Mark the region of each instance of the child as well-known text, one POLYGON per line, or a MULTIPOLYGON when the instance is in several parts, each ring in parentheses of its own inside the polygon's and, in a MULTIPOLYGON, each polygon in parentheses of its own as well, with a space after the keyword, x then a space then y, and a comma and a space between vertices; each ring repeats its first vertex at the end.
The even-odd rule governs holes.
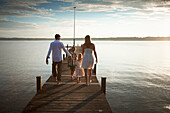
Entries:
POLYGON ((78 56, 78 57, 76 61, 76 71, 77 83, 82 82, 80 81, 82 76, 84 76, 84 72, 83 68, 79 67, 81 66, 82 58, 81 52, 78 56))
POLYGON ((70 49, 69 50, 70 53, 72 57, 73 58, 69 57, 68 60, 68 67, 70 67, 71 73, 71 80, 73 81, 74 80, 73 75, 75 71, 76 64, 75 61, 77 56, 75 52, 73 51, 75 51, 75 47, 74 46, 70 49))

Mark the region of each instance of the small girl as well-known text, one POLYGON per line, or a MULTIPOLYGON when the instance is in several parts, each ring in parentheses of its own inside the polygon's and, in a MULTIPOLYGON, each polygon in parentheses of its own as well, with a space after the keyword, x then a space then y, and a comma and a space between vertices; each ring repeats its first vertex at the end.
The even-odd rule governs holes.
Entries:
POLYGON ((81 66, 82 58, 81 52, 78 56, 78 57, 76 61, 76 71, 77 83, 82 82, 80 80, 83 75, 84 77, 84 72, 83 68, 79 67, 81 66))

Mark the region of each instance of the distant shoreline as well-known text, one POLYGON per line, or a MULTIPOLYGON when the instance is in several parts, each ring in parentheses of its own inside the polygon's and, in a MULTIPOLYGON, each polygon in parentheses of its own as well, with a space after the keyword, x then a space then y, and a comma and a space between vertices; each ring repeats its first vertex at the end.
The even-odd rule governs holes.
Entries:
MULTIPOLYGON (((142 38, 134 37, 117 37, 115 38, 92 38, 92 40, 101 41, 170 41, 170 37, 146 37, 142 38)), ((47 40, 51 41, 49 40, 54 40, 54 38, 4 38, 0 37, 0 41, 42 41, 40 40, 44 41, 47 40)), ((72 38, 62 38, 62 40, 70 41, 74 39, 72 38)), ((76 38, 76 40, 81 41, 85 40, 83 39, 85 38, 76 38)))

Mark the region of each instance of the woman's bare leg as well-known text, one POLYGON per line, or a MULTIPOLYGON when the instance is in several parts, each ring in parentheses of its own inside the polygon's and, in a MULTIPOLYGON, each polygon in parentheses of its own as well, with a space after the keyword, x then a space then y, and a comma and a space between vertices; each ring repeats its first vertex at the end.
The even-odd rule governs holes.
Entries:
POLYGON ((77 83, 80 83, 81 81, 81 77, 77 77, 77 83))
POLYGON ((81 77, 79 77, 79 82, 81 82, 81 77))
POLYGON ((89 69, 89 82, 90 84, 91 76, 91 69, 89 69))
POLYGON ((88 84, 87 77, 87 69, 84 69, 85 75, 86 84, 88 84))

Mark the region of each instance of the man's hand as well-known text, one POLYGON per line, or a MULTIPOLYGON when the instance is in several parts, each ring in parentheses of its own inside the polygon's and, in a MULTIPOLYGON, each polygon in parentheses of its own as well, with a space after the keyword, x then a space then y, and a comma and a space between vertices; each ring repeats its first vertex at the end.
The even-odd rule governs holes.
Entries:
POLYGON ((48 56, 46 59, 46 63, 48 66, 48 56))
POLYGON ((72 57, 70 56, 67 57, 70 59, 72 59, 72 57))

